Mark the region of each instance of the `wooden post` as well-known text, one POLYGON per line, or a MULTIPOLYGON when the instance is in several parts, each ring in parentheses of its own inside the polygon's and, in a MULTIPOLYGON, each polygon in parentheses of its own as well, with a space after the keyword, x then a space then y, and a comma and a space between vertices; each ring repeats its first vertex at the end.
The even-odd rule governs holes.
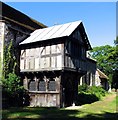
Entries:
POLYGON ((90 74, 90 85, 91 87, 93 83, 91 82, 93 81, 92 78, 93 80, 92 73, 90 73, 90 74))
POLYGON ((28 90, 28 79, 26 75, 23 81, 23 85, 26 90, 28 90))
POLYGON ((78 83, 80 79, 80 77, 75 77, 74 84, 74 95, 73 102, 73 106, 77 104, 76 103, 78 95, 78 83))
POLYGON ((82 76, 80 79, 80 85, 82 85, 82 76))
POLYGON ((46 85, 46 93, 48 90, 48 81, 49 81, 46 76, 44 76, 44 80, 46 85))

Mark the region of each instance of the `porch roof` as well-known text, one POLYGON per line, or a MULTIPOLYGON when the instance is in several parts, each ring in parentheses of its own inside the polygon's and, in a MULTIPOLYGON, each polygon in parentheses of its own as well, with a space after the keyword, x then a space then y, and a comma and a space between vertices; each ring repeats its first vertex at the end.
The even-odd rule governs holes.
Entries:
POLYGON ((76 22, 72 22, 64 24, 59 25, 55 25, 51 27, 40 29, 35 30, 29 37, 19 44, 21 45, 25 44, 32 43, 40 41, 48 40, 51 39, 64 37, 69 36, 75 31, 78 26, 81 26, 81 28, 83 31, 84 38, 87 45, 87 49, 91 49, 91 46, 88 40, 88 38, 86 34, 83 26, 82 21, 74 21, 76 22))
POLYGON ((101 71, 98 69, 97 70, 100 78, 102 78, 109 79, 107 75, 106 75, 101 71))
POLYGON ((81 22, 82 21, 78 21, 70 23, 69 23, 58 25, 54 25, 54 26, 42 29, 39 29, 35 30, 32 34, 31 32, 31 36, 27 38, 27 39, 20 43, 21 44, 33 43, 34 42, 46 40, 56 38, 67 36, 69 36, 77 27, 81 22))

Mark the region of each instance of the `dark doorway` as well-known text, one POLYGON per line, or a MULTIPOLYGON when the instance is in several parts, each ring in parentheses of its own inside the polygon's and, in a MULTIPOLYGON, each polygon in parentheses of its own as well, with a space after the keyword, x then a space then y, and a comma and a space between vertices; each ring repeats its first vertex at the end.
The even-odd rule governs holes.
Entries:
POLYGON ((72 80, 69 78, 68 78, 65 83, 65 88, 64 92, 65 96, 65 107, 71 106, 73 103, 74 93, 72 80))

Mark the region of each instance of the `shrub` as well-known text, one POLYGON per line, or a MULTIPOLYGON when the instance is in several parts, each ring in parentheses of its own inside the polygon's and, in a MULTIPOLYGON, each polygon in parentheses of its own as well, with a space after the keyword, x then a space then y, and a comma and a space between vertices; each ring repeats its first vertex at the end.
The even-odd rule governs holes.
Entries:
POLYGON ((77 103, 78 105, 87 104, 100 100, 104 95, 105 97, 106 92, 102 87, 98 86, 89 86, 86 84, 82 84, 84 85, 80 85, 78 88, 78 98, 77 103))
POLYGON ((79 85, 78 88, 78 92, 81 93, 87 93, 87 92, 89 88, 90 87, 86 84, 82 84, 84 85, 79 85))
POLYGON ((97 97, 98 97, 99 101, 104 95, 105 97, 106 92, 102 87, 98 86, 92 86, 88 89, 88 93, 93 94, 97 97))
POLYGON ((20 85, 21 83, 20 79, 16 74, 12 73, 9 73, 6 78, 6 79, 3 80, 3 88, 7 91, 12 94, 14 94, 23 89, 24 88, 20 85))
POLYGON ((4 100, 7 101, 4 103, 5 102, 3 101, 3 103, 5 104, 10 104, 8 105, 10 106, 20 106, 22 103, 22 98, 21 100, 22 96, 24 90, 22 85, 21 87, 21 82, 19 77, 15 74, 13 73, 9 73, 6 78, 7 79, 3 79, 2 82, 2 89, 3 99, 4 100))

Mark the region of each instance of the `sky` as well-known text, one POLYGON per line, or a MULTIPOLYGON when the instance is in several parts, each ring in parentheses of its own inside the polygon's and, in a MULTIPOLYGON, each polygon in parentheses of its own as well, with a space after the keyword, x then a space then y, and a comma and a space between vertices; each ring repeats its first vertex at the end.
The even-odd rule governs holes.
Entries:
POLYGON ((88 37, 91 45, 93 47, 106 45, 110 45, 113 46, 114 44, 113 40, 114 41, 116 37, 116 2, 5 2, 5 3, 27 15, 40 22, 48 26, 52 26, 55 24, 62 24, 75 21, 82 20, 83 23, 88 37))

